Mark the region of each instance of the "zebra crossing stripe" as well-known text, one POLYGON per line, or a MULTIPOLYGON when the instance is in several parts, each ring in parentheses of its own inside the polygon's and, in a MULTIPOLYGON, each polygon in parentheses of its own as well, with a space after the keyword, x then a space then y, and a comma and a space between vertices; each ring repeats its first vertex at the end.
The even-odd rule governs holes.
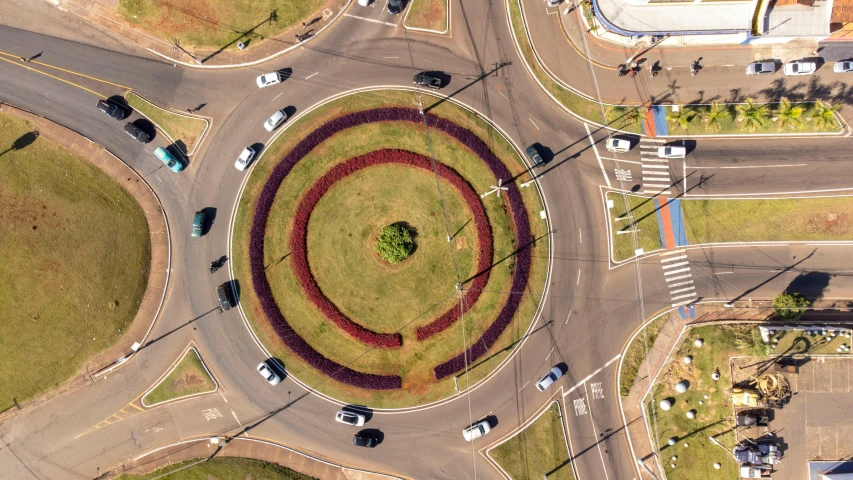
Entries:
POLYGON ((660 262, 669 262, 677 260, 686 259, 688 255, 680 255, 678 256, 674 256, 666 258, 662 258, 660 262))
POLYGON ((693 284, 693 280, 687 280, 689 281, 680 282, 672 284, 669 284, 668 287, 671 288, 677 287, 685 285, 693 284))
POLYGON ((672 256, 673 255, 682 254, 686 253, 686 250, 682 249, 676 249, 668 251, 667 251, 661 254, 662 257, 672 256))
MULTIPOLYGON (((667 283, 668 282, 689 278, 693 275, 691 274, 686 274, 688 275, 683 275, 672 277, 668 277, 665 279, 667 283)), ((675 273, 673 272, 668 272, 671 273, 675 273)))
POLYGON ((694 298, 696 297, 696 293, 695 292, 691 293, 677 296, 674 296, 670 299, 673 301, 680 299, 687 298, 694 298))
POLYGON ((670 294, 673 295, 677 293, 681 293, 686 292, 693 290, 695 290, 695 286, 689 286, 691 287, 681 288, 683 289, 670 290, 670 294))
POLYGON ((688 265, 690 263, 687 261, 682 261, 682 262, 667 264, 669 265, 664 265, 661 267, 665 270, 672 268, 688 265))
POLYGON ((690 267, 689 266, 687 267, 675 270, 672 270, 668 272, 665 272, 665 275, 670 275, 678 273, 688 272, 690 271, 690 267))
POLYGON ((644 195, 645 194, 656 195, 669 195, 671 194, 671 190, 643 190, 644 195))

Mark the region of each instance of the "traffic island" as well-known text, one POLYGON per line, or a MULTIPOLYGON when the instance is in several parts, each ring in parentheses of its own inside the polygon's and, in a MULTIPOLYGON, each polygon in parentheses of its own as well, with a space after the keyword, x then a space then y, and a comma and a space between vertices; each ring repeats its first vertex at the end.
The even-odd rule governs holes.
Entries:
POLYGON ((508 478, 516 480, 544 478, 558 480, 575 480, 562 415, 559 402, 553 402, 521 430, 487 450, 487 456, 508 478))
POLYGON ((378 408, 400 408, 416 406, 449 397, 476 383, 507 358, 528 329, 541 300, 548 259, 548 231, 538 190, 518 186, 530 180, 527 167, 512 145, 479 116, 452 102, 403 90, 350 94, 314 108, 288 125, 288 131, 307 132, 305 138, 283 133, 254 165, 240 200, 234 226, 233 256, 236 277, 244 286, 240 304, 252 328, 272 355, 283 360, 289 374, 313 389, 343 401, 378 408), (404 223, 417 249, 397 263, 384 260, 375 247, 384 227, 404 223), (423 97, 429 113, 423 117, 414 106, 423 97))
POLYGON ((218 384, 204 363, 195 347, 190 347, 180 358, 154 385, 148 392, 143 395, 141 402, 144 407, 152 407, 177 400, 213 392, 218 389, 218 384))
POLYGON ((133 92, 127 92, 125 98, 129 105, 152 122, 159 130, 165 134, 170 141, 186 155, 191 155, 196 151, 209 127, 209 120, 203 118, 169 110, 158 106, 133 92))
POLYGON ((439 34, 444 34, 448 32, 449 28, 449 21, 450 9, 448 4, 448 0, 413 0, 407 9, 404 25, 408 30, 422 31, 439 34))
POLYGON ((605 202, 608 213, 611 248, 611 257, 614 262, 620 263, 639 255, 659 250, 663 248, 659 218, 660 207, 655 198, 614 191, 608 191, 605 195, 605 202))

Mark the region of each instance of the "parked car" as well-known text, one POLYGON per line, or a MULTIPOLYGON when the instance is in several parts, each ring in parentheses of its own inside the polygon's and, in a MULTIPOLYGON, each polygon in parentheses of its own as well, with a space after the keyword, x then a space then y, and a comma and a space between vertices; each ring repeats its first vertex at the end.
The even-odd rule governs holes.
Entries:
POLYGON ((388 12, 393 15, 395 15, 401 12, 402 8, 402 0, 389 0, 387 7, 388 12))
POLYGON ((353 438, 353 444, 356 446, 370 448, 374 448, 378 445, 379 439, 375 436, 369 434, 365 434, 356 434, 353 438))
POLYGON ((264 124, 264 128, 269 132, 273 131, 279 126, 288 118, 286 113, 282 110, 278 110, 268 118, 264 124))
POLYGON ((180 162, 165 149, 161 147, 156 148, 153 153, 153 154, 165 164, 173 171, 177 173, 183 171, 183 166, 181 162, 180 162))
POLYGON ((835 63, 832 70, 836 73, 847 73, 853 71, 853 61, 849 60, 841 61, 835 63))
POLYGON ((337 422, 349 425, 356 426, 363 426, 365 423, 365 416, 361 414, 349 411, 342 410, 337 412, 335 419, 337 422))
POLYGON ((268 363, 268 361, 264 361, 257 366, 257 369, 262 376, 273 386, 279 384, 281 380, 280 376, 274 371, 268 363))
POLYGON ((544 161, 535 145, 531 145, 526 148, 525 153, 530 159, 534 166, 534 167, 542 165, 544 161))
POLYGON ((358 0, 358 4, 361 6, 369 6, 371 0, 358 0))
POLYGON ((560 1, 561 0, 545 0, 546 2, 547 7, 554 7, 559 5, 560 1))
POLYGON ((631 148, 631 142, 625 139, 614 137, 607 139, 605 146, 607 151, 622 153, 628 152, 631 148))
POLYGON ((463 436, 466 441, 471 441, 475 439, 479 438, 489 433, 491 428, 487 420, 483 420, 462 430, 463 436))
POLYGON ((227 282, 217 287, 217 293, 219 305, 220 310, 225 311, 230 309, 233 305, 231 293, 231 282, 227 282))
POLYGON ((202 236, 205 222, 206 218, 206 214, 202 211, 197 211, 194 216, 191 235, 193 237, 198 237, 202 236))
POLYGON ((240 171, 246 170, 251 162, 255 155, 255 150, 250 147, 246 147, 241 153, 235 163, 235 167, 240 171))
POLYGON ((817 66, 815 62, 803 61, 793 61, 785 64, 783 71, 784 75, 789 76, 795 76, 810 75, 815 73, 817 66))
POLYGON ((441 79, 437 77, 432 76, 427 72, 421 72, 414 75, 413 80, 413 84, 421 86, 427 86, 432 88, 437 89, 441 88, 441 79))
POLYGON ((282 80, 281 76, 279 72, 271 72, 257 77, 257 85, 262 88, 280 83, 282 80))
POLYGON ((686 149, 684 146, 670 145, 665 145, 658 148, 658 157, 667 159, 672 158, 684 158, 686 155, 686 149))
POLYGON ((147 143, 150 141, 150 137, 148 134, 132 123, 127 123, 123 130, 135 140, 141 143, 147 143))
POLYGON ((561 368, 554 366, 551 370, 536 383, 536 389, 541 392, 545 391, 548 388, 556 382, 563 374, 561 368))
POLYGON ((124 108, 113 102, 109 100, 99 100, 97 103, 97 108, 109 116, 117 120, 121 120, 127 117, 128 113, 124 108))
POLYGON ((776 71, 776 64, 773 62, 754 62, 747 65, 746 70, 746 75, 758 75, 771 74, 776 71))

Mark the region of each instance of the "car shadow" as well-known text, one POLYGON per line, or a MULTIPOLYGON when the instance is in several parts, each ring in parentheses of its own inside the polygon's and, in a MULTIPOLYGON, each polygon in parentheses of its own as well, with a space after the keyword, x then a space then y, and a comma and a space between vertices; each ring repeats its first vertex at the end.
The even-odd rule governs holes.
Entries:
POLYGON ((278 70, 277 71, 281 78, 282 83, 291 77, 293 73, 293 69, 289 67, 278 70))
POLYGON ((377 446, 383 443, 384 439, 384 432, 378 429, 371 428, 369 429, 364 429, 359 431, 357 435, 362 435, 369 436, 373 437, 377 439, 377 446))
POLYGON ((267 362, 268 366, 278 375, 279 375, 283 382, 287 377, 287 372, 284 365, 284 362, 276 357, 268 357, 267 362))
POLYGON ((560 369, 560 370, 562 373, 562 375, 566 375, 568 372, 568 367, 566 363, 562 362, 561 362, 556 365, 555 366, 560 369))
POLYGON ((189 165, 189 161, 183 150, 182 151, 181 146, 176 143, 172 143, 164 148, 185 168, 189 165))
POLYGON ((292 118, 296 113, 297 112, 297 108, 296 107, 291 105, 284 108, 283 111, 287 116, 288 119, 292 118))
POLYGON ((497 427, 499 423, 498 419, 496 415, 489 415, 484 419, 488 422, 490 429, 493 429, 497 427))
POLYGON ((555 154, 551 148, 544 146, 537 142, 531 145, 539 152, 543 162, 541 166, 547 165, 550 162, 555 158, 555 154))
POLYGON ((206 207, 201 209, 205 216, 204 226, 202 224, 202 235, 206 235, 211 230, 213 225, 215 221, 217 210, 215 207, 206 207))
POLYGON ((118 106, 123 110, 125 114, 124 118, 128 118, 135 110, 129 105, 124 97, 120 95, 113 95, 108 98, 108 101, 118 106))

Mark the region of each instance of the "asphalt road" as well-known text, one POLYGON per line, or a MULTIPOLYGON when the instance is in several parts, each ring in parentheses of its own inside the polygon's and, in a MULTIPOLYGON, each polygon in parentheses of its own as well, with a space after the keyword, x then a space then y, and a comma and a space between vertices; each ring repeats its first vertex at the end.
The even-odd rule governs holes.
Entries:
MULTIPOLYGON (((106 147, 144 175, 162 200, 172 229, 173 269, 167 301, 149 343, 131 362, 99 381, 0 425, 0 480, 86 478, 154 448, 187 438, 240 432, 277 441, 343 464, 418 478, 501 478, 478 451, 513 430, 554 398, 563 402, 575 469, 581 479, 635 478, 615 390, 616 358, 629 336, 648 316, 672 304, 657 257, 611 269, 600 186, 608 181, 616 185, 615 168, 631 170, 634 178, 642 180, 640 149, 618 157, 603 150, 604 132, 590 134, 545 95, 522 66, 508 30, 503 2, 453 2, 453 29, 449 38, 403 32, 401 28, 346 16, 326 34, 290 54, 260 67, 222 71, 188 70, 160 62, 7 27, 0 27, 1 50, 16 55, 43 51, 42 62, 130 87, 158 103, 186 109, 205 102, 202 114, 213 117, 212 131, 183 174, 175 175, 149 153, 164 140, 142 146, 122 133, 120 124, 95 109, 96 94, 7 62, 1 62, 0 100, 32 111, 76 130, 106 147), (253 369, 264 358, 236 310, 218 313, 214 287, 230 278, 227 267, 212 275, 206 269, 210 261, 228 253, 228 223, 244 175, 233 168, 234 159, 244 146, 271 140, 261 125, 273 110, 292 106, 298 113, 336 93, 372 86, 411 86, 412 71, 440 69, 452 74, 451 84, 442 91, 489 117, 521 147, 537 141, 557 154, 540 172, 540 183, 551 215, 553 256, 549 292, 531 335, 512 361, 480 388, 437 407, 397 413, 376 412, 368 425, 386 433, 382 447, 367 452, 351 447, 352 429, 332 421, 338 406, 307 392, 290 378, 273 389, 253 369), (221 383, 221 392, 142 412, 128 407, 163 372, 190 340, 194 341, 221 383), (470 445, 459 434, 464 425, 493 414, 499 422, 494 432, 470 445), (209 235, 190 239, 192 213, 206 206, 217 210, 209 235), (569 373, 546 393, 536 392, 532 383, 554 364, 566 363, 569 373), (259 73, 289 67, 293 74, 279 86, 257 90, 253 80, 259 73)), ((848 189, 850 137, 785 140, 700 140, 685 161, 669 164, 674 190, 693 194, 724 195, 848 189), (713 175, 697 185, 696 175, 713 175)), ((713 248, 689 251, 699 294, 705 299, 729 299, 744 293, 768 299, 794 278, 795 270, 779 271, 812 251, 807 245, 781 248, 713 248)), ((845 248, 821 246, 796 272, 837 270, 828 283, 834 295, 846 296, 848 262, 845 248)), ((109 96, 121 90, 97 81, 58 73, 60 77, 109 96)), ((355 5, 349 13, 362 15, 355 5)))

